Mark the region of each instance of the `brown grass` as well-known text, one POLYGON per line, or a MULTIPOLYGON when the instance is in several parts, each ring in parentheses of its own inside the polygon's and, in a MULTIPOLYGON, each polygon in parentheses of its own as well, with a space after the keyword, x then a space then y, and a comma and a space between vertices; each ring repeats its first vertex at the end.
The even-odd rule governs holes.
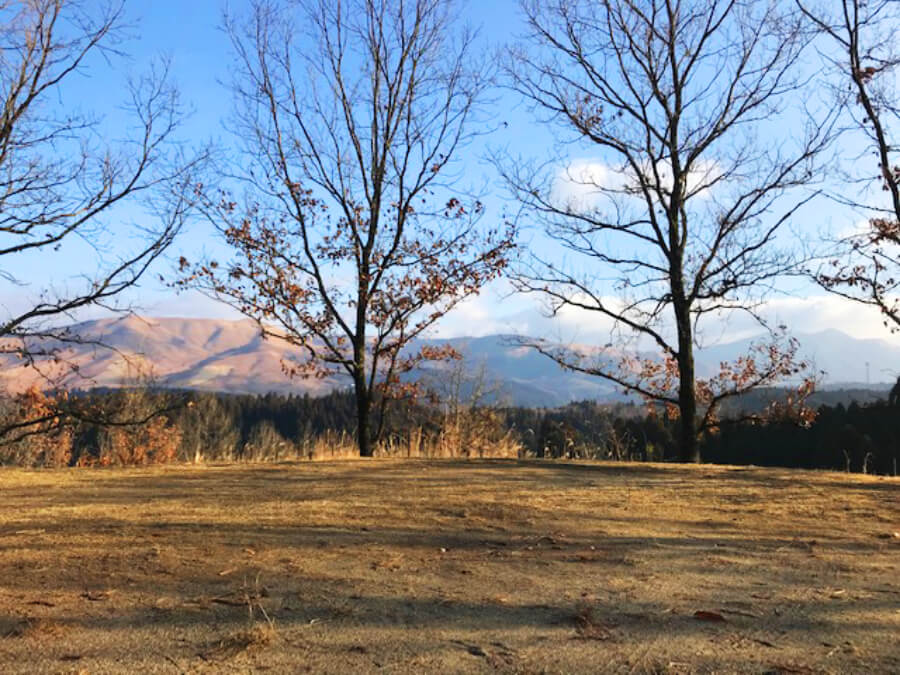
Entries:
POLYGON ((262 649, 273 645, 278 638, 273 624, 258 624, 246 629, 240 630, 210 645, 208 649, 198 652, 197 656, 207 663, 232 659, 240 655, 262 649))
POLYGON ((523 461, 415 461, 379 460, 267 465, 166 467, 64 471, 0 470, 0 672, 375 672, 743 672, 900 673, 900 483, 896 479, 752 468, 523 461))
POLYGON ((582 604, 576 608, 576 612, 574 616, 575 629, 577 636, 584 639, 605 640, 610 639, 612 635, 610 627, 599 621, 594 613, 595 609, 591 604, 582 604))
POLYGON ((4 637, 27 638, 32 638, 37 639, 58 637, 66 631, 61 624, 51 619, 24 617, 18 624, 14 625, 4 637))

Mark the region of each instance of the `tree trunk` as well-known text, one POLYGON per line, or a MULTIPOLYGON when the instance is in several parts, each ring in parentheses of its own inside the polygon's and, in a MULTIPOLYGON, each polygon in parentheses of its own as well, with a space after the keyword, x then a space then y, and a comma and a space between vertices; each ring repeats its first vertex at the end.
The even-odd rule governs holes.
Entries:
POLYGON ((357 406, 357 443, 361 457, 372 457, 374 453, 370 433, 370 418, 372 399, 372 392, 368 384, 366 374, 367 367, 366 320, 366 311, 368 307, 368 281, 370 277, 368 267, 368 250, 362 250, 362 259, 359 265, 359 275, 357 280, 356 329, 354 337, 354 384, 357 406))
POLYGON ((355 381, 355 388, 357 408, 357 443, 361 457, 373 457, 373 450, 370 432, 370 423, 371 401, 370 393, 367 390, 364 379, 355 381))
POLYGON ((681 461, 697 463, 701 462, 701 458, 697 435, 697 407, 695 383, 695 369, 691 321, 689 309, 686 303, 676 303, 676 318, 679 348, 678 352, 679 386, 678 400, 680 420, 679 457, 681 461))

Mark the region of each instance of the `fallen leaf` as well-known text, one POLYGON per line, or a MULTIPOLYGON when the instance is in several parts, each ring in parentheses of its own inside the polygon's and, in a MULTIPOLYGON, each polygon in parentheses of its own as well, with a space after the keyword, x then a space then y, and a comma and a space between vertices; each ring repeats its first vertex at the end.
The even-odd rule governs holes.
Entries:
POLYGON ((464 642, 460 640, 450 640, 451 643, 458 645, 466 649, 468 653, 474 656, 486 657, 489 655, 481 647, 475 644, 471 644, 464 642))
POLYGON ((80 595, 81 597, 93 602, 108 600, 110 593, 108 592, 96 592, 86 591, 80 595))
POLYGON ((245 600, 240 600, 232 598, 226 597, 219 597, 215 598, 211 598, 210 602, 229 606, 240 607, 248 606, 248 602, 245 600))
POLYGON ((724 608, 720 608, 720 612, 724 615, 725 614, 729 614, 747 617, 754 618, 760 618, 758 614, 753 613, 737 609, 724 608))
POLYGON ((720 614, 716 612, 707 611, 699 610, 694 613, 693 617, 698 620, 712 622, 726 622, 727 620, 720 614))
POLYGON ((815 671, 805 666, 799 665, 773 665, 770 670, 766 671, 765 675, 780 675, 786 673, 805 675, 811 675, 817 671, 815 671))

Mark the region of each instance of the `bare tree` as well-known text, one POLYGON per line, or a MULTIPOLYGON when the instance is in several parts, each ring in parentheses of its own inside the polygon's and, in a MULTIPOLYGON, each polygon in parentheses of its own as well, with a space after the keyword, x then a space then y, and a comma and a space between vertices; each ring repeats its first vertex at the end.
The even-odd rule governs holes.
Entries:
POLYGON ((431 374, 425 382, 438 414, 440 446, 449 451, 449 456, 518 456, 521 448, 512 431, 505 426, 501 408, 507 404, 501 382, 494 380, 489 373, 487 363, 471 364, 460 358, 431 374))
POLYGON ((86 264, 81 281, 62 289, 43 289, 34 301, 0 316, 0 353, 15 356, 36 367, 43 360, 59 360, 66 344, 85 340, 60 324, 70 323, 76 311, 92 306, 112 308, 118 295, 135 285, 181 229, 190 203, 190 176, 201 158, 185 159, 174 137, 183 115, 176 90, 167 82, 167 64, 131 81, 125 106, 131 114, 134 136, 116 145, 104 142, 99 118, 76 112, 85 101, 72 100, 71 93, 82 70, 99 67, 120 55, 123 4, 88 7, 76 0, 29 0, 25 2, 0 2, 0 277, 25 298, 27 282, 11 271, 18 262, 86 242, 97 249, 97 257, 86 264), (148 219, 130 230, 123 224, 111 225, 108 221, 123 214, 119 207, 140 204, 148 219), (113 236, 118 243, 115 259, 98 250, 113 236), (129 239, 137 242, 127 253, 122 243, 129 239))
POLYGON ((472 62, 472 35, 453 32, 453 3, 436 0, 315 0, 286 4, 257 1, 247 22, 232 18, 225 21, 237 56, 235 132, 247 142, 236 172, 247 192, 242 204, 225 192, 209 201, 206 212, 235 251, 228 263, 184 261, 182 285, 204 288, 259 322, 263 335, 285 340, 302 351, 302 361, 284 365, 290 374, 306 376, 339 373, 351 378, 356 395, 360 454, 371 455, 382 430, 386 401, 410 391, 401 378, 421 360, 446 356, 439 350, 412 351, 409 344, 463 299, 475 293, 504 268, 512 234, 501 227, 485 231, 478 227, 484 206, 459 190, 456 164, 460 150, 485 128, 475 116, 489 81, 485 68, 472 62))
POLYGON ((851 195, 845 190, 836 195, 837 201, 868 214, 868 227, 844 237, 840 242, 840 252, 833 260, 814 271, 814 278, 826 289, 839 295, 877 308, 884 317, 886 326, 895 331, 900 330, 900 160, 896 126, 900 121, 900 43, 897 38, 900 27, 900 4, 889 0, 843 0, 820 5, 798 1, 798 7, 831 42, 837 54, 830 60, 839 77, 838 102, 852 119, 852 126, 863 133, 877 162, 863 168, 867 175, 850 176, 843 184, 854 189, 851 195), (881 188, 880 193, 886 200, 873 197, 864 202, 861 196, 872 183, 881 188))
POLYGON ((809 40, 797 12, 786 13, 774 1, 584 0, 524 1, 529 33, 526 45, 513 50, 510 71, 515 88, 566 135, 571 148, 593 153, 592 162, 573 162, 561 173, 557 162, 541 165, 505 162, 505 178, 528 216, 539 222, 568 256, 536 255, 516 274, 522 291, 540 293, 549 300, 551 311, 585 310, 608 320, 619 334, 635 343, 622 359, 602 350, 600 358, 542 342, 535 345, 565 367, 603 377, 668 409, 681 420, 680 453, 683 460, 699 462, 698 435, 717 426, 716 410, 722 399, 797 373, 796 344, 774 328, 771 344, 759 344, 750 354, 705 381, 696 377, 694 353, 706 318, 744 311, 765 325, 758 310, 762 298, 795 263, 781 232, 814 191, 792 194, 813 180, 817 155, 829 144, 831 120, 814 125, 802 104, 805 79, 798 62, 809 40), (651 348, 659 357, 636 356, 651 348))
POLYGON ((0 316, 0 350, 32 362, 58 355, 60 344, 81 339, 59 324, 71 321, 74 311, 91 306, 110 307, 118 294, 134 285, 174 239, 184 220, 188 204, 187 180, 199 160, 185 161, 172 141, 182 115, 177 93, 167 82, 166 66, 130 82, 127 105, 138 133, 115 147, 102 142, 98 118, 74 112, 83 101, 73 101, 68 94, 81 70, 118 55, 116 48, 121 38, 121 3, 93 13, 78 2, 66 0, 33 0, 0 3, 0 254, 0 276, 24 296, 26 283, 10 270, 22 256, 38 256, 86 241, 95 245, 114 234, 119 243, 140 234, 138 245, 94 272, 85 268, 80 286, 60 291, 45 288, 28 307, 0 316), (142 223, 129 232, 124 225, 111 226, 105 219, 117 208, 138 198, 154 224, 142 223))

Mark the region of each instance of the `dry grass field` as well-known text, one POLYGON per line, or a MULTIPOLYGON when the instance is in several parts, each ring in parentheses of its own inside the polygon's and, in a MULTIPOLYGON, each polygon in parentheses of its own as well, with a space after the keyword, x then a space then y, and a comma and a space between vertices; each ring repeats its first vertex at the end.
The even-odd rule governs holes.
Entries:
POLYGON ((753 468, 499 461, 377 461, 59 471, 0 470, 0 671, 30 673, 354 672, 897 673, 900 667, 900 484, 897 479, 753 468))

